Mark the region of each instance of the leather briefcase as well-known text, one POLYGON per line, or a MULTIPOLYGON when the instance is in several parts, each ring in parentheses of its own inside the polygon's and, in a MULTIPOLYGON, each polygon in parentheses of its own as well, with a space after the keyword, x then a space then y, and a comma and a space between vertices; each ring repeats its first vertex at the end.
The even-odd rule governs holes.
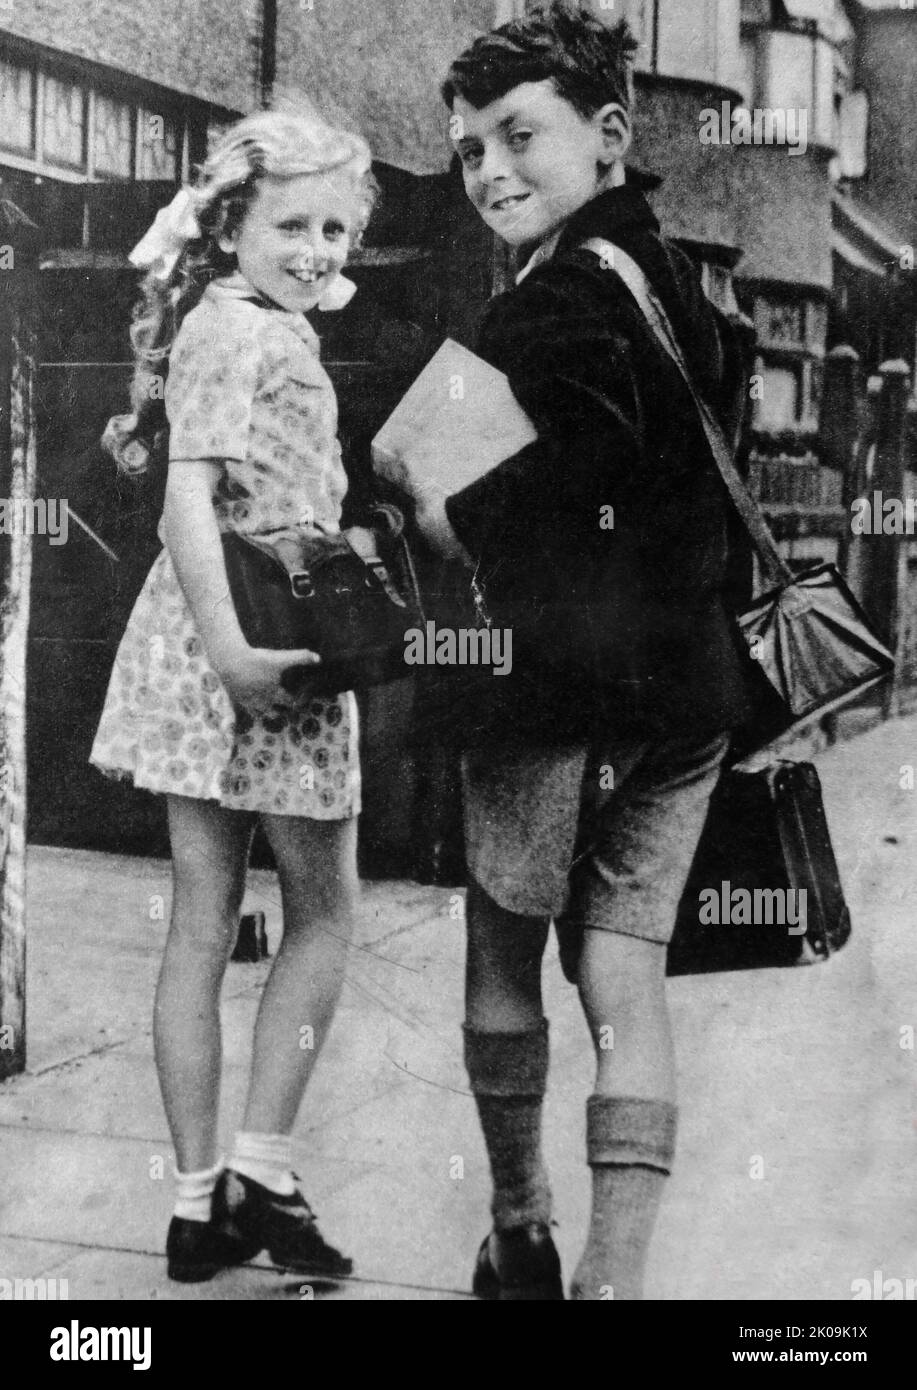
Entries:
POLYGON ((754 968, 820 964, 845 945, 851 933, 850 919, 825 816, 818 772, 811 763, 779 760, 753 771, 738 767, 724 773, 715 792, 682 899, 668 952, 667 973, 671 975, 754 968))
MULTIPOLYGON (((680 902, 667 957, 667 975, 678 975, 819 964, 846 945, 851 933, 851 923, 826 820, 817 770, 811 763, 782 760, 754 769, 739 767, 724 771, 712 798, 704 828, 680 902)), ((575 922, 561 918, 555 923, 562 967, 568 980, 577 983, 584 928, 575 922)))

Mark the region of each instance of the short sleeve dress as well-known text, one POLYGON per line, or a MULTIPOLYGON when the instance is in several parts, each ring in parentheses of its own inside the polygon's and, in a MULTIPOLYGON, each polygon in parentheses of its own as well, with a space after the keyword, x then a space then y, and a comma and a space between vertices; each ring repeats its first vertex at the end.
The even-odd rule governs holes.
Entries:
MULTIPOLYGON (((155 561, 134 608, 118 650, 90 760, 102 772, 149 790, 214 801, 230 809, 331 820, 352 817, 360 811, 360 780, 356 702, 352 691, 330 696, 304 696, 261 717, 235 707, 209 660, 166 548, 155 561)), ((192 468, 202 459, 222 464, 214 502, 219 529, 260 535, 301 527, 336 533, 347 484, 337 438, 337 407, 333 387, 320 362, 318 338, 305 316, 266 306, 239 274, 212 282, 182 324, 171 353, 164 401, 170 426, 170 467, 192 468)))

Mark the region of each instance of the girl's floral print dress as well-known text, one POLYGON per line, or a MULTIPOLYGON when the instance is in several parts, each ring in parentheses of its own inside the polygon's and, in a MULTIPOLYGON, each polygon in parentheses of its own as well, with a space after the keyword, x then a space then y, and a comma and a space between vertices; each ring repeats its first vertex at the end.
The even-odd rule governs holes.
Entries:
MULTIPOLYGON (((166 549, 155 560, 120 643, 90 761, 108 776, 131 777, 138 788, 214 801, 232 809, 333 820, 357 815, 361 805, 356 702, 351 692, 329 697, 300 696, 293 706, 258 717, 235 707, 210 663, 166 549)), ((170 467, 194 468, 199 460, 215 460, 224 466, 214 497, 219 529, 259 535, 302 525, 337 532, 346 483, 337 436, 337 404, 331 383, 320 363, 318 338, 305 316, 265 306, 239 274, 211 283, 182 324, 171 353, 164 401, 170 425, 170 467)))

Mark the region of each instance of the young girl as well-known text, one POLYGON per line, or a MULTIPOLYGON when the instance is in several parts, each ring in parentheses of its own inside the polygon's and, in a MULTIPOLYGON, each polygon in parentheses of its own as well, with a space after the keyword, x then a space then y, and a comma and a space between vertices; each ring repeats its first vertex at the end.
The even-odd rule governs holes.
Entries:
POLYGON ((134 263, 150 267, 133 332, 137 363, 133 391, 135 414, 112 421, 106 438, 124 469, 142 468, 156 433, 169 426, 169 464, 161 534, 164 545, 141 592, 119 649, 91 759, 104 772, 166 795, 173 864, 173 913, 155 1000, 154 1041, 160 1084, 176 1153, 178 1197, 167 1240, 169 1275, 184 1282, 209 1278, 222 1266, 247 1260, 265 1247, 278 1266, 319 1275, 347 1275, 353 1264, 325 1242, 291 1172, 291 1130, 338 1000, 356 901, 356 820, 361 804, 354 694, 289 696, 280 681, 285 669, 318 662, 315 653, 254 650, 243 638, 228 590, 220 532, 267 535, 298 527, 337 532, 346 483, 336 433, 336 401, 307 312, 343 306, 354 287, 339 274, 368 219, 374 194, 369 151, 363 140, 299 113, 261 112, 241 120, 221 138, 192 189, 183 189, 134 252, 134 263), (216 1152, 221 1056, 219 992, 237 927, 255 816, 260 816, 277 863, 285 931, 258 1011, 244 1124, 227 1170, 216 1152))

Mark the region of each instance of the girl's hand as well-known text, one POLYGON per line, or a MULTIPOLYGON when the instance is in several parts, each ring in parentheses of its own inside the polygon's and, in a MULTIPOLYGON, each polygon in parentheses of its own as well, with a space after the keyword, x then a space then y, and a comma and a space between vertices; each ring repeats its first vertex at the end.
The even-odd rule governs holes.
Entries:
POLYGON ((293 650, 258 649, 247 646, 219 664, 218 673, 233 703, 254 714, 264 715, 276 707, 288 707, 292 702, 291 696, 281 683, 282 676, 289 668, 318 665, 322 660, 317 654, 307 649, 293 650))

